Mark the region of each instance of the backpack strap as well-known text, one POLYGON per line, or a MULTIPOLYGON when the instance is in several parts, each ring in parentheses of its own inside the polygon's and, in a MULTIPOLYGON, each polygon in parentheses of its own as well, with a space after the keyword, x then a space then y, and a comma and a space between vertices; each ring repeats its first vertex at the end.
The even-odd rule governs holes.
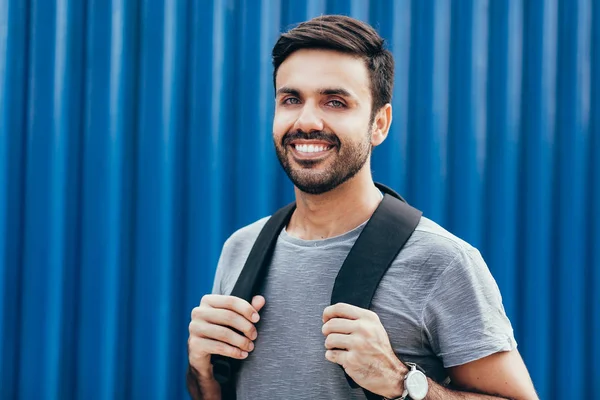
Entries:
MULTIPOLYGON (((345 303, 368 309, 380 281, 402 248, 414 231, 420 220, 422 212, 408 205, 403 198, 391 189, 383 185, 374 183, 385 194, 383 199, 363 230, 344 262, 336 278, 330 304, 345 303)), ((265 279, 279 234, 288 223, 295 209, 295 202, 275 212, 264 226, 255 242, 231 294, 250 302, 253 296, 260 291, 260 287, 265 279)), ((241 361, 213 354, 212 359, 214 376, 221 386, 223 400, 236 400, 235 377, 241 361)), ((381 397, 363 389, 369 400, 381 399, 381 397)), ((360 387, 346 374, 347 382, 354 388, 360 387)))
MULTIPOLYGON (((275 212, 265 224, 255 242, 231 294, 232 295, 243 299, 250 303, 254 295, 260 291, 260 285, 264 282, 276 243, 280 233, 288 223, 295 209, 295 203, 291 203, 275 212)), ((220 383, 222 391, 222 400, 235 400, 235 376, 239 367, 240 360, 213 354, 211 358, 215 379, 220 383)))
MULTIPOLYGON (((393 262, 416 228, 422 216, 422 212, 408 205, 400 196, 387 187, 377 184, 378 188, 385 193, 382 201, 368 222, 351 249, 338 274, 335 281, 330 304, 345 303, 366 309, 370 308, 372 299, 381 280, 393 262)), ((364 389, 368 400, 382 398, 364 389)), ((360 387, 345 373, 347 381, 354 388, 360 387)))

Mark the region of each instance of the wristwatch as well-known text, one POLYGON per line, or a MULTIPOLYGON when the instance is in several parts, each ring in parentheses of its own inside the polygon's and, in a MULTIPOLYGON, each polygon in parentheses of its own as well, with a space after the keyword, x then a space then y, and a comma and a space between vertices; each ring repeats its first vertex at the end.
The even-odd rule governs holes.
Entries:
POLYGON ((383 398, 385 400, 404 400, 408 399, 417 400, 423 400, 426 396, 428 392, 428 383, 426 375, 418 369, 415 363, 406 362, 405 364, 410 368, 404 379, 404 391, 402 395, 393 399, 383 398))

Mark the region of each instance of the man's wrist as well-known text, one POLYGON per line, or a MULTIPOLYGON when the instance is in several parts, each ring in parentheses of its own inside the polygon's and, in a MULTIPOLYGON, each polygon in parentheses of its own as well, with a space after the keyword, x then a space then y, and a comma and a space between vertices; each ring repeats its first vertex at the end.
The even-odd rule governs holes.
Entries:
POLYGON ((404 381, 406 374, 409 370, 405 364, 399 360, 395 364, 391 372, 392 374, 390 381, 389 379, 390 385, 382 394, 384 399, 395 399, 402 396, 404 392, 404 381))
POLYGON ((191 373, 197 380, 201 381, 214 380, 213 366, 210 362, 208 365, 197 368, 193 366, 190 364, 189 368, 191 373))

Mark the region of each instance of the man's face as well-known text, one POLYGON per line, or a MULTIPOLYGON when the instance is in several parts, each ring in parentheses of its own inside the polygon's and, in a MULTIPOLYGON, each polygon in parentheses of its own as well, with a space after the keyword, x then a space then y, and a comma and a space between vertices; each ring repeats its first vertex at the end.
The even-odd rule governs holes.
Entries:
POLYGON ((276 104, 273 128, 273 139, 279 161, 294 185, 303 192, 317 194, 328 192, 351 178, 363 168, 369 159, 371 150, 371 98, 368 72, 363 60, 346 54, 327 50, 298 50, 290 55, 280 66, 276 78, 276 104))

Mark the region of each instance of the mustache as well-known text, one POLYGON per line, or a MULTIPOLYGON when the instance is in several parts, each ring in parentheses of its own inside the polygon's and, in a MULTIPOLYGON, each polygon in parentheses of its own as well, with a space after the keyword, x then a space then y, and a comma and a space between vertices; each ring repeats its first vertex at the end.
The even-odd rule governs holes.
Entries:
POLYGON ((285 147, 295 140, 318 140, 327 142, 339 147, 341 143, 336 135, 330 132, 322 131, 313 131, 309 133, 299 130, 297 131, 287 133, 283 136, 281 144, 285 147))

